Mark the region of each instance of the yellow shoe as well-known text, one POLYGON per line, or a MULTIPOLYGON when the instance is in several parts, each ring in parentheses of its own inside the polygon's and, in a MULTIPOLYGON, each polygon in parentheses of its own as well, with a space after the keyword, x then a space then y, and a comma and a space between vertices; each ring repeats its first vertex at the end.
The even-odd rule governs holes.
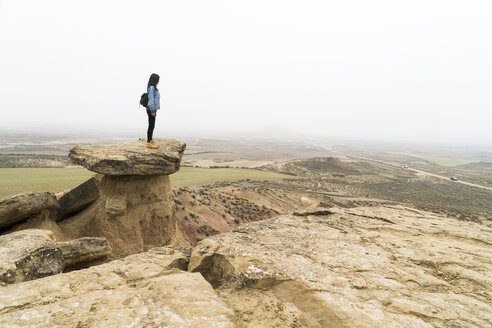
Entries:
POLYGON ((157 145, 155 145, 150 142, 147 142, 146 147, 152 149, 157 149, 160 147, 157 145))

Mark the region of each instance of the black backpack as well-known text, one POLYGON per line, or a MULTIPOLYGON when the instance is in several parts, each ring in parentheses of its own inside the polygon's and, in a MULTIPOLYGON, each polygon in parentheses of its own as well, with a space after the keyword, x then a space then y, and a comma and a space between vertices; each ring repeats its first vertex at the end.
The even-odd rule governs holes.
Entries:
POLYGON ((148 95, 149 94, 145 93, 141 95, 140 101, 140 105, 144 106, 145 107, 149 106, 148 105, 148 95))

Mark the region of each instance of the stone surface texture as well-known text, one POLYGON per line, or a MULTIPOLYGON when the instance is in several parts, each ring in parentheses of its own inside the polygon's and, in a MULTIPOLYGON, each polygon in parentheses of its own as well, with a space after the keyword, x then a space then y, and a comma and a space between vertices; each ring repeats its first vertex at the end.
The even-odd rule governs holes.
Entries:
POLYGON ((50 192, 40 192, 34 193, 25 193, 7 197, 0 199, 0 228, 8 227, 20 222, 24 221, 28 218, 47 210, 58 210, 59 206, 58 202, 54 194, 50 192))
POLYGON ((90 268, 0 287, 0 327, 240 327, 244 328, 277 327, 490 327, 492 323, 492 225, 460 220, 396 205, 380 205, 379 207, 329 208, 332 214, 299 216, 286 215, 237 227, 233 231, 202 240, 192 251, 181 247, 160 247, 90 268))
POLYGON ((62 272, 64 268, 64 259, 61 249, 57 246, 56 241, 52 232, 47 230, 29 229, 0 236, 0 282, 5 283, 16 283, 44 277, 62 272))
POLYGON ((276 218, 247 224, 227 233, 203 240, 194 248, 188 270, 202 273, 234 311, 234 320, 242 327, 266 327, 270 326, 301 327, 492 327, 492 226, 460 221, 456 219, 402 207, 388 205, 380 207, 361 207, 349 209, 334 209, 332 215, 308 216, 284 215, 276 218), (273 324, 274 312, 281 313, 273 324))
POLYGON ((189 254, 181 249, 162 247, 90 268, 57 275, 33 281, 0 287, 0 327, 148 327, 233 328, 230 318, 231 312, 219 298, 208 282, 198 273, 190 273, 176 269, 176 264, 189 259, 189 254))
POLYGON ((73 265, 74 264, 88 262, 105 257, 111 254, 111 248, 106 238, 102 237, 84 237, 77 239, 58 243, 58 245, 62 251, 65 263, 65 266, 73 265))
POLYGON ((94 172, 110 175, 169 175, 179 170, 182 156, 186 146, 184 142, 174 140, 162 139, 154 139, 155 144, 159 146, 159 149, 152 149, 146 148, 146 142, 142 140, 127 144, 76 146, 70 150, 69 156, 72 162, 76 164, 81 165, 94 172))
POLYGON ((57 216, 57 220, 61 220, 66 218, 80 211, 95 201, 99 198, 99 184, 102 177, 101 175, 96 175, 63 195, 58 201, 60 205, 59 215, 57 216))

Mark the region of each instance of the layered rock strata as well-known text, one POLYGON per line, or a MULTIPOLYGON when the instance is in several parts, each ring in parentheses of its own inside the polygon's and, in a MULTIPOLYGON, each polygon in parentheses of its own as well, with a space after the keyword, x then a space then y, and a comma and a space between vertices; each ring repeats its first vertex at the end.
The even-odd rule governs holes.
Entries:
POLYGON ((76 264, 91 262, 95 260, 107 257, 111 254, 111 248, 106 238, 98 237, 85 237, 65 242, 58 243, 58 245, 62 251, 64 260, 65 266, 70 266, 76 264))
POLYGON ((176 269, 189 261, 189 253, 179 248, 162 247, 90 268, 18 284, 0 287, 0 326, 5 327, 147 327, 233 328, 233 324, 229 319, 232 313, 219 298, 208 282, 198 273, 190 273, 176 269))
POLYGON ((492 326, 492 230, 490 226, 469 222, 462 222, 442 216, 400 207, 362 207, 343 210, 333 208, 332 214, 299 216, 286 215, 237 227, 232 232, 205 239, 194 248, 188 270, 201 273, 219 292, 234 311, 236 322, 242 322, 242 327, 284 326, 315 327, 486 327, 492 326))

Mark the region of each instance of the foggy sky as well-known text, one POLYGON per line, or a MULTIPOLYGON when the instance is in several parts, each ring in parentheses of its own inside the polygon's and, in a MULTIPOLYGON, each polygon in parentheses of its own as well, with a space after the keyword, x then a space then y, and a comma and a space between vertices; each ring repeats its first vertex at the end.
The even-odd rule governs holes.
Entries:
POLYGON ((485 143, 492 142, 492 7, 490 0, 476 1, 393 1, 101 1, 45 1, 0 0, 0 127, 19 129, 29 127, 60 128, 77 131, 100 129, 108 133, 140 132, 145 137, 146 117, 144 109, 138 109, 139 96, 145 91, 149 75, 154 72, 160 75, 161 109, 158 113, 155 136, 164 136, 175 131, 200 133, 249 130, 273 124, 299 132, 347 137, 421 141, 485 143))

